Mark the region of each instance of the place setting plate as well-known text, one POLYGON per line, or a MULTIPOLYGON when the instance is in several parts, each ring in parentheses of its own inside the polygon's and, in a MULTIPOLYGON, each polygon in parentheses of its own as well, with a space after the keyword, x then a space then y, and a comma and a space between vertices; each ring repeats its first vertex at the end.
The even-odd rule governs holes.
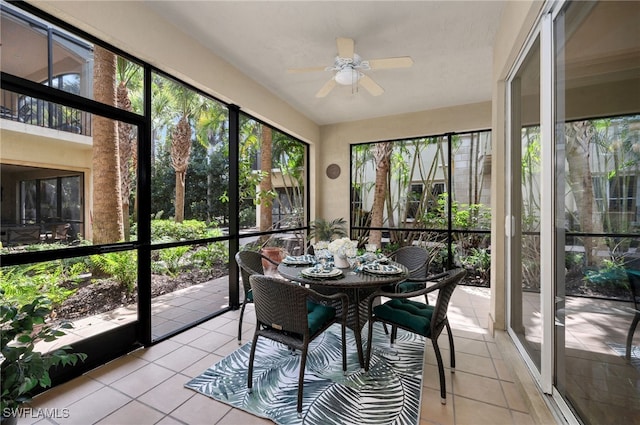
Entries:
POLYGON ((387 264, 373 263, 371 264, 367 264, 363 266, 363 271, 373 274, 384 275, 394 275, 402 273, 402 269, 392 264, 387 264))
POLYGON ((340 277, 344 274, 340 269, 336 268, 329 268, 331 269, 321 268, 310 267, 302 270, 301 273, 302 277, 317 278, 315 279, 322 278, 335 278, 340 277))

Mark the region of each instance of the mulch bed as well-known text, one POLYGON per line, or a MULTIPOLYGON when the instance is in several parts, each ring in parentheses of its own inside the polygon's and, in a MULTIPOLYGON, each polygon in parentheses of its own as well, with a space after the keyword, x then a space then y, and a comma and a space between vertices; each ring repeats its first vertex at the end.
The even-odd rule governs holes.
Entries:
MULTIPOLYGON (((114 310, 121 307, 135 303, 137 299, 137 292, 128 293, 122 285, 112 279, 93 279, 82 284, 74 294, 63 302, 61 306, 55 309, 56 318, 62 320, 74 320, 114 310)), ((169 293, 224 276, 228 273, 228 268, 224 266, 214 268, 205 272, 200 270, 182 272, 175 277, 163 275, 152 275, 152 297, 169 293)))

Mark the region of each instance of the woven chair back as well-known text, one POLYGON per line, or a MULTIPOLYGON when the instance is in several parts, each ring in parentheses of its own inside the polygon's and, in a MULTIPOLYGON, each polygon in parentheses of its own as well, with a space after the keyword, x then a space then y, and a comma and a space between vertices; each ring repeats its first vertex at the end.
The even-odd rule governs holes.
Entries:
POLYGON ((634 303, 634 309, 639 312, 640 308, 640 270, 628 270, 627 273, 629 288, 631 292, 632 299, 634 303))
POLYGON ((406 266, 409 271, 410 269, 410 274, 407 278, 414 279, 424 279, 427 275, 427 271, 429 256, 429 252, 424 248, 417 246, 406 246, 400 248, 391 255, 395 261, 406 266))
POLYGON ((257 321, 278 330, 308 336, 309 332, 307 314, 307 306, 308 290, 303 286, 276 278, 260 275, 252 275, 250 279, 254 300, 255 310, 257 321))
POLYGON ((431 335, 438 336, 440 332, 445 325, 445 321, 447 314, 448 306, 452 295, 457 285, 467 273, 463 268, 450 270, 447 277, 433 287, 433 289, 438 288, 438 294, 431 321, 431 335))
POLYGON ((264 271, 262 261, 262 256, 259 252, 245 250, 247 251, 239 251, 235 256, 236 261, 240 269, 241 276, 245 292, 247 292, 251 289, 250 284, 249 277, 254 274, 264 274, 264 271))

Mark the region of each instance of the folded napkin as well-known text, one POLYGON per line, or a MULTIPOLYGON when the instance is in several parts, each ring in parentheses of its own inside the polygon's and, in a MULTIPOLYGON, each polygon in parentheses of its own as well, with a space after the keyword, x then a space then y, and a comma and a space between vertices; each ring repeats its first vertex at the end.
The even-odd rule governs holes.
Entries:
POLYGON ((290 264, 314 264, 316 261, 314 256, 309 255, 293 256, 288 255, 284 258, 283 262, 290 264))

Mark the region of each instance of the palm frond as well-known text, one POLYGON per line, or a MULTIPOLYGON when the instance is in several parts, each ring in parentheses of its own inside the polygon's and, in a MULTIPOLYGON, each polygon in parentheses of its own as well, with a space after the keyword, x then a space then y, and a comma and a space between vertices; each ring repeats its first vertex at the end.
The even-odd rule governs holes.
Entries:
MULTIPOLYGON (((258 340, 254 365, 253 392, 249 394, 247 388, 247 369, 251 343, 246 344, 200 375, 189 382, 185 386, 220 401, 258 416, 268 418, 279 424, 332 424, 355 423, 380 424, 414 424, 418 422, 422 379, 422 370, 425 341, 422 337, 399 330, 395 348, 388 349, 388 336, 383 333, 382 328, 375 328, 373 339, 375 348, 369 373, 365 373, 359 366, 355 349, 349 351, 348 374, 344 376, 341 369, 341 354, 340 327, 334 326, 313 342, 308 355, 303 394, 303 420, 297 418, 296 406, 300 353, 291 353, 286 346, 264 339, 258 340)), ((352 332, 347 332, 347 346, 353 348, 355 343, 352 332)))

